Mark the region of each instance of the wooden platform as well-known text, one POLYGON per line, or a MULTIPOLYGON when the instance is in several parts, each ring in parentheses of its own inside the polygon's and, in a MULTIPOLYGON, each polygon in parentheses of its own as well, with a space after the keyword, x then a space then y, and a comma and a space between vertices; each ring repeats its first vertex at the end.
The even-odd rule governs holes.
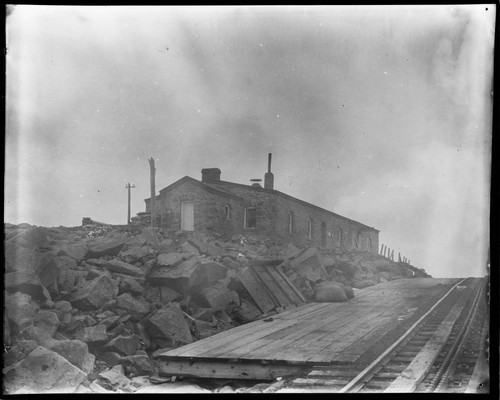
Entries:
POLYGON ((205 339, 164 353, 159 357, 161 374, 206 377, 249 379, 270 379, 296 373, 302 369, 316 365, 354 362, 377 341, 416 311, 423 297, 447 291, 457 279, 418 278, 392 281, 357 291, 355 298, 343 303, 309 303, 273 316, 271 321, 260 320, 226 331, 205 339))

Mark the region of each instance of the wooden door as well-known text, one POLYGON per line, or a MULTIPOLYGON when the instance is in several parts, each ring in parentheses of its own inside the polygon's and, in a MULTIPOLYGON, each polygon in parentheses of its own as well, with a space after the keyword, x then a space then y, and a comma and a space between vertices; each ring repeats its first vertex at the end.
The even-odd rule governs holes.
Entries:
POLYGON ((192 231, 194 230, 194 202, 183 201, 182 203, 181 201, 181 230, 192 231))

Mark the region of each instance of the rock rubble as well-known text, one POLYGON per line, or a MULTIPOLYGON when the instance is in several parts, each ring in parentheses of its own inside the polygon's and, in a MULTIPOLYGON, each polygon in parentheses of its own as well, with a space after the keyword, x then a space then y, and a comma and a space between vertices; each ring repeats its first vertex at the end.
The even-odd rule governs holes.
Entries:
MULTIPOLYGON (((226 236, 212 232, 175 232, 135 227, 132 233, 125 228, 102 225, 50 228, 5 224, 5 253, 4 330, 6 350, 4 354, 4 391, 8 394, 16 393, 73 392, 79 393, 150 392, 153 381, 161 382, 157 389, 179 391, 179 383, 158 376, 158 355, 170 349, 209 337, 224 330, 268 316, 278 309, 263 315, 255 302, 238 279, 237 272, 248 266, 250 260, 282 260, 280 268, 309 301, 347 301, 355 296, 352 288, 360 289, 393 279, 416 276, 427 276, 424 271, 366 252, 316 248, 275 238, 253 235, 226 236)), ((192 391, 206 391, 192 385, 192 391)))

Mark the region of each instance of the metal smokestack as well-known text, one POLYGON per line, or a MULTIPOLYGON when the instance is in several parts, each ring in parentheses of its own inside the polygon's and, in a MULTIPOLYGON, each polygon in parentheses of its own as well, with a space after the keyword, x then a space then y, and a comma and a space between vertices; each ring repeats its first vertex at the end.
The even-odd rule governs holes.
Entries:
POLYGON ((268 171, 269 172, 265 173, 264 182, 264 188, 267 189, 273 190, 274 186, 274 176, 271 172, 271 167, 272 153, 269 153, 268 156, 268 171))

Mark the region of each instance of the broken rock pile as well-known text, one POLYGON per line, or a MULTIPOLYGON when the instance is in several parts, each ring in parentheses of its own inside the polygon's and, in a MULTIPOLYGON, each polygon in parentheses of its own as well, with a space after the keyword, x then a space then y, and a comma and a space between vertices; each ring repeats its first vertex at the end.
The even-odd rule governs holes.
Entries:
POLYGON ((5 224, 5 281, 4 340, 8 350, 4 355, 4 389, 6 393, 73 392, 135 392, 147 382, 141 378, 158 376, 157 356, 167 350, 205 338, 232 327, 264 317, 280 310, 272 310, 265 315, 238 279, 238 272, 247 266, 249 260, 264 259, 283 260, 279 268, 307 299, 315 301, 347 301, 355 295, 351 287, 360 288, 393 279, 410 276, 411 272, 398 264, 365 252, 349 252, 338 249, 326 250, 310 247, 300 248, 290 243, 265 237, 235 235, 227 237, 213 233, 185 232, 166 232, 152 228, 144 228, 135 233, 109 226, 93 226, 48 228, 5 224))

